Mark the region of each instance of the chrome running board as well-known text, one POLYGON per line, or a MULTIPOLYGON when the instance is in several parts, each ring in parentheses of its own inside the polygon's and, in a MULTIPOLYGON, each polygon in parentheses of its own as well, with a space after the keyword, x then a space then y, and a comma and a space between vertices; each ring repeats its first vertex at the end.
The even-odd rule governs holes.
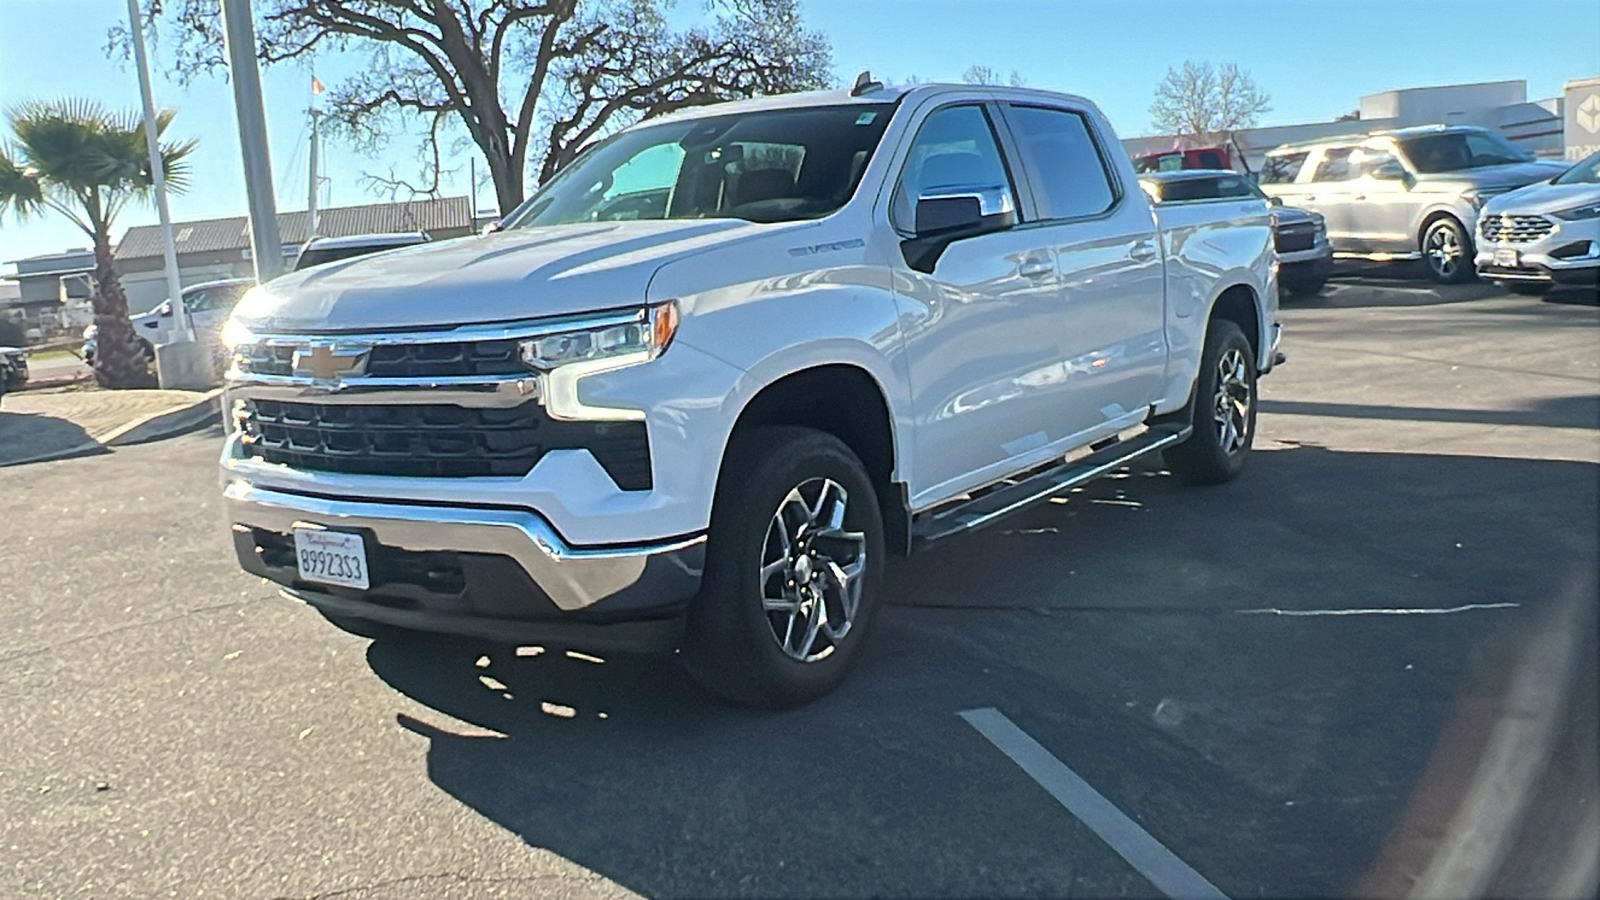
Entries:
POLYGON ((984 527, 1006 516, 1108 473, 1140 457, 1179 443, 1189 437, 1193 427, 1187 424, 1161 424, 1127 438, 1113 439, 1087 455, 1069 459, 1042 469, 1038 469, 960 500, 937 507, 916 517, 911 527, 913 548, 921 549, 936 541, 984 527))

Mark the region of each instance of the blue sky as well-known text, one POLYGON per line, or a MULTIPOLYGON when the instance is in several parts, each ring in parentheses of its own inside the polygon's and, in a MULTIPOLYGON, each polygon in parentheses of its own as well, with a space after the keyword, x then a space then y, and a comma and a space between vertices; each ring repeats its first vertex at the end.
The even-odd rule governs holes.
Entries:
MULTIPOLYGON (((1485 0, 1293 2, 1286 0, 1145 0, 1135 3, 1100 0, 801 0, 808 23, 831 37, 839 82, 868 67, 879 77, 954 80, 973 63, 1020 73, 1030 86, 1080 93, 1098 102, 1124 136, 1149 132, 1149 98, 1167 67, 1189 59, 1239 63, 1273 96, 1264 125, 1326 120, 1354 109, 1361 95, 1395 88, 1504 79, 1526 79, 1531 99, 1557 96, 1566 80, 1600 74, 1600 0, 1531 0, 1511 6, 1485 0)), ((137 108, 140 94, 131 67, 104 57, 105 29, 126 17, 125 0, 0 0, 0 110, 33 97, 90 96, 114 107, 137 108)), ((173 199, 173 216, 179 220, 244 214, 245 203, 230 89, 220 77, 205 77, 186 88, 156 73, 157 104, 180 109, 172 134, 200 139, 189 192, 173 199)), ((305 124, 309 69, 277 67, 263 74, 279 210, 304 209, 307 191, 305 124)), ((381 200, 360 180, 363 173, 415 173, 414 144, 402 139, 376 160, 327 144, 323 170, 333 180, 322 196, 325 206, 381 200)), ((0 220, 0 262, 86 244, 83 236, 57 216, 28 221, 0 220)), ((677 0, 674 18, 687 23, 700 17, 700 0, 677 0)), ((155 221, 153 209, 129 208, 118 228, 155 221)), ((334 59, 318 64, 325 82, 356 61, 334 59)), ((465 154, 458 179, 445 185, 447 194, 467 192, 465 154)))

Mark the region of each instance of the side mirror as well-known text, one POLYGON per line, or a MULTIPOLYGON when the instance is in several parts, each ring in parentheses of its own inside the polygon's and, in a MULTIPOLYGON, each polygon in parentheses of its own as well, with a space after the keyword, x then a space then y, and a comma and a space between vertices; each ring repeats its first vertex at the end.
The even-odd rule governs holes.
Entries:
POLYGON ((1016 213, 1009 191, 997 188, 941 188, 919 195, 915 210, 915 237, 902 241, 902 250, 908 266, 923 273, 931 273, 939 257, 948 246, 955 241, 1007 229, 1018 223, 1016 213))
POLYGON ((1267 199, 1270 206, 1275 207, 1284 207, 1284 200, 1279 196, 1275 196, 1269 195, 1267 199))
POLYGON ((483 226, 480 231, 480 235, 489 235, 503 230, 502 220, 496 220, 483 226))
POLYGON ((161 304, 159 311, 159 315, 164 318, 173 316, 173 307, 169 300, 161 304))

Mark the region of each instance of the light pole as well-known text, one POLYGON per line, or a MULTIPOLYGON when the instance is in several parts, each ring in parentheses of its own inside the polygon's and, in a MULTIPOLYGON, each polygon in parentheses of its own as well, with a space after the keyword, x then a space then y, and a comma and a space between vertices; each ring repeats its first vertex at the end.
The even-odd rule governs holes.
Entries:
POLYGON ((264 282, 282 273, 283 255, 278 226, 258 66, 255 57, 256 42, 250 0, 220 0, 230 79, 233 89, 248 201, 253 260, 257 281, 264 282))
POLYGON ((188 313, 181 300, 181 283, 171 222, 163 160, 160 152, 156 108, 154 103, 145 45, 142 33, 138 0, 127 0, 130 19, 130 28, 143 105, 144 129, 159 220, 169 298, 179 325, 177 338, 181 343, 194 341, 194 335, 188 313))

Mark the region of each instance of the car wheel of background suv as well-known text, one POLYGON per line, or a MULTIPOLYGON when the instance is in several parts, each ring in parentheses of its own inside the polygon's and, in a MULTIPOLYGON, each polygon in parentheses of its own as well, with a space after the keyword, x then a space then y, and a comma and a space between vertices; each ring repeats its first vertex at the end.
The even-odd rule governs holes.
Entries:
POLYGON ((703 588, 690 607, 682 657, 689 672, 706 691, 746 706, 771 709, 799 705, 829 692, 845 677, 866 639, 876 612, 885 551, 884 523, 872 481, 856 455, 836 437, 817 430, 792 427, 758 427, 734 432, 713 506, 703 588))
POLYGON ((1442 284, 1455 284, 1468 282, 1475 278, 1473 241, 1463 225, 1453 217, 1442 216, 1430 222, 1424 230, 1421 240, 1421 253, 1433 280, 1442 284))

